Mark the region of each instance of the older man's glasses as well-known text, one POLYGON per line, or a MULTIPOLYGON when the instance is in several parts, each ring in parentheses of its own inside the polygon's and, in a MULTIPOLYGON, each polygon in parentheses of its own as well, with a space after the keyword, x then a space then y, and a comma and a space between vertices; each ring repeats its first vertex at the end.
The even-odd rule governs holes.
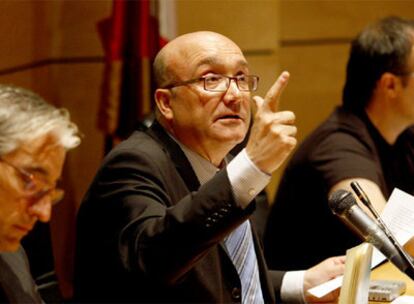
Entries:
POLYGON ((405 77, 414 77, 414 72, 404 72, 400 73, 392 73, 395 75, 405 77))
POLYGON ((230 86, 231 80, 235 81, 239 90, 241 91, 252 92, 256 91, 258 86, 259 77, 254 75, 240 75, 232 77, 227 76, 218 74, 213 74, 198 78, 176 83, 171 84, 164 87, 166 89, 170 89, 172 88, 202 81, 204 90, 214 92, 223 92, 227 91, 230 86))
POLYGON ((54 205, 61 201, 64 195, 64 190, 54 187, 47 186, 47 184, 44 179, 37 175, 29 172, 23 169, 18 167, 11 163, 1 158, 0 157, 0 161, 6 164, 14 169, 18 174, 22 182, 23 186, 24 197, 29 200, 32 204, 36 204, 46 197, 48 197, 53 205, 54 205))

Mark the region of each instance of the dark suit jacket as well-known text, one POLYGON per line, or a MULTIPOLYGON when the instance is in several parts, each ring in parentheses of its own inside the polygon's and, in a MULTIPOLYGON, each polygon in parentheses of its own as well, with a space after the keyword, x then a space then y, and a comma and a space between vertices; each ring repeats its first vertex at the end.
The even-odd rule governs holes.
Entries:
MULTIPOLYGON (((109 153, 86 195, 79 211, 77 226, 77 248, 75 268, 75 301, 86 302, 189 302, 218 303, 239 302, 241 285, 238 275, 221 242, 233 230, 250 216, 254 210, 254 203, 244 210, 235 203, 226 169, 222 170, 211 180, 201 187, 190 164, 177 144, 167 134, 156 121, 147 132, 135 132, 132 136, 109 153)), ((254 237, 264 298, 267 303, 275 303, 275 291, 277 295, 284 273, 268 272, 256 235, 254 237)))
POLYGON ((0 303, 44 303, 38 292, 37 287, 31 275, 27 257, 22 247, 21 247, 15 252, 4 252, 0 253, 0 303))

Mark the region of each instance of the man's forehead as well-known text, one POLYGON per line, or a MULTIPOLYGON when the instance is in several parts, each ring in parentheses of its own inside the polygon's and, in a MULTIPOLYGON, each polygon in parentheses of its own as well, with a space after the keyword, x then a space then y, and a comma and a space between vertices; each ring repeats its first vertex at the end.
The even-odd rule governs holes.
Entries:
POLYGON ((8 160, 17 166, 33 174, 39 174, 43 176, 47 179, 51 178, 55 179, 59 178, 61 170, 66 153, 65 149, 53 134, 47 134, 22 143, 18 148, 7 155, 8 160))
POLYGON ((34 155, 43 154, 48 152, 56 148, 56 146, 59 146, 60 144, 58 140, 54 134, 50 133, 49 133, 42 136, 38 137, 26 142, 22 143, 20 147, 20 150, 24 151, 25 153, 34 155))
POLYGON ((208 33, 206 34, 202 33, 188 36, 186 38, 178 39, 176 44, 171 46, 168 66, 177 72, 182 71, 190 72, 192 74, 201 68, 206 67, 229 67, 235 69, 246 69, 248 64, 240 48, 231 40, 221 35, 208 33))
POLYGON ((196 32, 183 35, 178 37, 165 46, 165 52, 173 56, 189 56, 187 55, 201 50, 210 51, 218 51, 229 52, 243 56, 243 55, 239 47, 233 41, 226 37, 220 34, 213 32, 196 32))
POLYGON ((167 48, 171 46, 172 47, 176 47, 180 45, 191 44, 191 43, 200 44, 205 44, 222 42, 230 43, 237 47, 239 47, 231 39, 221 34, 215 32, 205 31, 195 32, 189 33, 179 36, 166 45, 167 48))
MULTIPOLYGON (((195 64, 196 68, 204 65, 213 66, 225 65, 228 61, 226 57, 220 56, 206 56, 208 57, 200 58, 200 60, 195 64)), ((235 66, 244 67, 248 68, 248 64, 244 57, 240 57, 235 60, 232 64, 235 66)))
POLYGON ((65 155, 65 149, 60 143, 55 136, 51 134, 48 134, 23 143, 15 150, 9 154, 8 158, 9 157, 18 163, 25 164, 29 164, 33 163, 40 164, 46 164, 50 161, 56 157, 60 158, 60 155, 65 155))

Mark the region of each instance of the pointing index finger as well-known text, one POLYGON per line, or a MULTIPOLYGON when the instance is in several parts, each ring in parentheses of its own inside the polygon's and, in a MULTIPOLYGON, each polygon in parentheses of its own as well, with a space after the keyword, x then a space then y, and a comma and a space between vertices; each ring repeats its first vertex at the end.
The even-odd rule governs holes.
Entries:
POLYGON ((283 91, 283 90, 287 85, 290 76, 289 72, 285 71, 279 76, 279 77, 267 93, 265 97, 265 104, 269 105, 270 110, 275 112, 278 110, 280 101, 280 97, 283 91))

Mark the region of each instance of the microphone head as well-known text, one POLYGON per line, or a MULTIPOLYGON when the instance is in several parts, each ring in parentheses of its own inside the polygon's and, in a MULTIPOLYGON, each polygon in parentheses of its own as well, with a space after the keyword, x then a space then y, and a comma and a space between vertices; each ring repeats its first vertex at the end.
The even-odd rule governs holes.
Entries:
POLYGON ((341 215, 348 210, 354 205, 357 203, 354 197, 351 192, 341 189, 340 189, 336 191, 329 197, 328 204, 332 212, 337 215, 341 215))

